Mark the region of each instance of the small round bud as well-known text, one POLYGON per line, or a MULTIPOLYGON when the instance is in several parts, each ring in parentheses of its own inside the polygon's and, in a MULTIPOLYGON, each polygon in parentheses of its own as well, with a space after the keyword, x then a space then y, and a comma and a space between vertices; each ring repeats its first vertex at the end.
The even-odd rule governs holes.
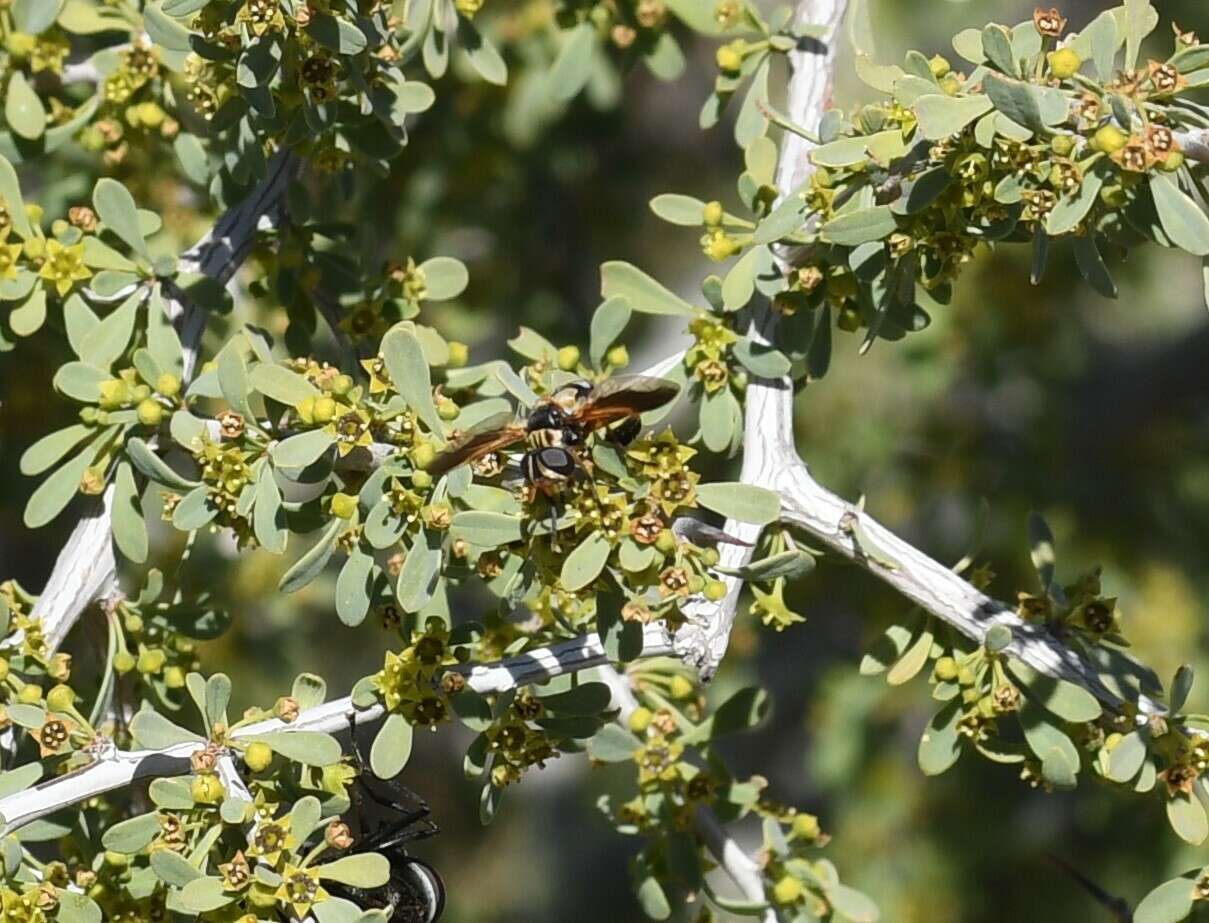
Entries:
POLYGON ((273 751, 269 745, 259 740, 249 744, 244 753, 244 761, 251 772, 262 772, 271 764, 273 757, 273 751))
POLYGON ((422 470, 418 470, 412 473, 411 481, 414 487, 421 490, 425 490, 431 487, 433 483, 433 477, 426 471, 422 470))
POLYGON ((139 383, 132 390, 132 395, 133 401, 137 403, 146 400, 151 396, 152 390, 148 385, 139 383))
POLYGON ((139 614, 131 613, 124 617, 123 624, 125 629, 128 633, 135 634, 141 634, 145 627, 143 619, 139 614))
POLYGON ((713 547, 704 549, 701 555, 702 559, 706 565, 712 567, 718 564, 720 559, 720 555, 717 549, 713 547))
POLYGON ((166 654, 162 648, 148 648, 139 653, 136 663, 136 670, 145 675, 156 674, 163 669, 166 659, 166 654))
POLYGON ((453 368, 460 368, 465 366, 469 360, 469 347, 464 343, 456 341, 449 341, 448 345, 449 355, 447 366, 453 368))
POLYGON ((959 668, 955 658, 945 656, 937 660, 934 669, 934 673, 937 679, 946 682, 950 682, 957 678, 959 674, 959 668))
POLYGON ((792 825, 792 832, 795 837, 812 841, 818 838, 821 831, 818 819, 815 815, 802 813, 795 816, 792 825))
POLYGON ((1064 134, 1053 135, 1050 144, 1051 150, 1060 157, 1069 157, 1073 152, 1075 148, 1075 141, 1072 136, 1064 134))
POLYGON ((1080 55, 1070 47, 1065 47, 1049 53, 1047 57, 1051 74, 1056 78, 1062 80, 1068 79, 1078 72, 1082 66, 1083 61, 1080 55))
POLYGON ((678 543, 675 534, 669 529, 663 529, 659 534, 654 544, 657 550, 666 555, 675 553, 678 543))
POLYGON ((695 691, 695 686, 688 678, 680 674, 676 674, 672 679, 670 684, 669 691, 673 698, 680 700, 688 699, 694 695, 695 691))
POLYGON ((557 357, 557 363, 559 368, 563 371, 572 372, 577 369, 580 359, 580 351, 578 347, 573 345, 568 345, 558 350, 557 357))
POLYGON ((346 374, 342 374, 335 377, 332 381, 331 391, 339 396, 343 396, 353 389, 355 383, 352 377, 346 374))
POLYGON ((637 707, 631 714, 628 720, 628 726, 631 731, 638 734, 644 733, 650 725, 653 718, 653 714, 650 709, 643 707, 637 707))
POLYGON ((19 702, 23 704, 36 704, 42 702, 43 693, 41 687, 33 683, 27 683, 20 690, 17 697, 19 702))
POLYGON ((1160 164, 1160 168, 1166 172, 1176 172, 1185 164, 1185 155, 1182 151, 1174 150, 1169 152, 1160 164))
POLYGON ((431 444, 424 442, 416 445, 411 452, 411 458, 414 465, 419 469, 424 469, 435 459, 436 453, 431 444))
POLYGON ((451 421, 457 418, 460 413, 460 408, 456 402, 446 397, 441 397, 437 402, 437 408, 438 416, 443 420, 447 422, 451 421))
POLYGON ((127 651, 121 651, 114 657, 114 669, 120 674, 124 674, 129 672, 135 667, 136 663, 135 657, 127 651))
POLYGON ((164 681, 167 688, 172 689, 179 689, 185 686, 186 679, 184 670, 180 666, 174 665, 168 667, 164 672, 164 681))
POLYGON ((706 582, 704 593, 705 598, 712 602, 720 602, 727 594, 727 586, 723 581, 712 579, 706 582))
POLYGON ((1109 154, 1116 153, 1125 147, 1129 140, 1129 136, 1115 125, 1107 124, 1097 130, 1091 141, 1091 145, 1094 150, 1109 154))
POLYGON ((46 699, 48 710, 58 712, 65 712, 73 706, 76 698, 74 691, 68 686, 60 684, 52 688, 47 695, 46 699))
POLYGON ((47 674, 53 679, 60 683, 64 683, 70 678, 72 660, 71 655, 66 653, 57 653, 51 659, 47 666, 47 674))
POLYGON ((315 399, 311 412, 312 418, 315 423, 325 424, 332 421, 335 417, 337 413, 337 405, 335 400, 329 397, 321 397, 315 399))
POLYGON ((357 511, 358 505, 357 497, 340 492, 333 495, 331 502, 331 511, 334 516, 343 519, 351 519, 357 511))
POLYGON ((111 850, 107 850, 104 854, 104 860, 105 864, 113 868, 124 868, 128 866, 131 860, 129 856, 125 854, 111 850))
POLYGON ((705 588, 705 578, 695 574, 689 578, 687 587, 691 594, 699 594, 703 592, 705 588))
POLYGON ((930 59, 929 66, 931 73, 938 79, 945 77, 951 72, 951 65, 949 61, 941 55, 937 54, 930 59))
POLYGON ((703 223, 708 226, 719 226, 723 220, 724 214, 724 210, 722 204, 718 201, 714 200, 705 204, 703 211, 703 223))
POLYGON ((140 402, 137 408, 137 416, 140 423, 145 426, 152 427, 157 427, 162 423, 164 415, 164 410, 163 406, 153 399, 148 398, 140 402))
POLYGON ((606 361, 609 366, 613 368, 623 368, 629 365, 630 359, 627 348, 623 345, 612 347, 606 354, 606 361))
POLYGON ((716 62, 720 71, 727 74, 736 74, 742 67, 744 58, 743 51, 743 44, 739 42, 732 42, 718 48, 716 52, 716 62))
POLYGON ((190 792, 194 801, 200 804, 215 804, 222 800, 225 794, 225 790, 221 781, 216 775, 207 773, 195 776, 190 787, 190 792))
POLYGON ((783 905, 791 904, 799 900, 803 894, 803 889, 800 881, 790 875, 784 875, 773 886, 772 895, 774 902, 783 905))

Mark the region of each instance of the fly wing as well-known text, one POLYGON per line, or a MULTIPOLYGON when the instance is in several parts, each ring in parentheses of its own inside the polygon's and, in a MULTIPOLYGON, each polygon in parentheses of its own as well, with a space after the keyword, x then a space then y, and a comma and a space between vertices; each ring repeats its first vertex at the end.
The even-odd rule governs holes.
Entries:
POLYGON ((679 392, 679 386, 667 380, 648 376, 622 376, 608 379, 598 385, 573 415, 574 419, 589 429, 605 425, 659 408, 676 397, 679 392))
POLYGON ((428 465, 426 470, 433 475, 440 475, 462 464, 473 461, 495 451, 501 450, 523 439, 525 435, 525 427, 516 421, 511 412, 502 412, 485 419, 468 430, 455 440, 428 465))

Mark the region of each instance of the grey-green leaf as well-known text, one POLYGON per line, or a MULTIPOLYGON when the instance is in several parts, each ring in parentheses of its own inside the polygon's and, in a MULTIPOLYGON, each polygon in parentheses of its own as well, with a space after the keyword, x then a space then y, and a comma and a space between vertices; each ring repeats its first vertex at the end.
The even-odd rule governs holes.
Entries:
POLYGON ((392 713, 387 717, 375 738, 370 751, 370 766, 375 775, 382 779, 393 779, 404 769, 411 756, 414 734, 413 726, 400 714, 392 713))

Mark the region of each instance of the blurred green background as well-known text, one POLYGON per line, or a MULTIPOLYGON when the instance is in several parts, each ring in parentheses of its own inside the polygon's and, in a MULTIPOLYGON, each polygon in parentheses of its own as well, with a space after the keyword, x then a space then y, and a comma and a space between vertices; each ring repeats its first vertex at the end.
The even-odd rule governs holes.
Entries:
MULTIPOLYGON (((1198 264, 1152 250, 1114 267, 1122 295, 1111 303, 1078 282, 1071 256, 1059 248, 1040 287, 1029 287, 1025 251, 985 252, 968 270, 952 307, 935 309, 929 330, 858 357, 859 339, 841 334, 829 377, 805 390, 798 403, 798 444, 819 480, 851 500, 864 493, 871 512, 941 560, 956 560, 967 550, 980 497, 990 501, 990 527, 983 558, 998 574, 991 593, 1005 599, 1032 588, 1024 523, 1030 508, 1044 512, 1057 534, 1060 574, 1069 579, 1100 562, 1140 656, 1167 678, 1182 661, 1209 675, 1201 599, 1209 588, 1209 561, 1201 540, 1209 529, 1209 336, 1198 264)), ((819 814, 834 838, 830 853, 846 879, 875 897, 890 923, 997 923, 1111 918, 1046 859, 1058 855, 1133 902, 1166 876, 1207 862, 1209 855, 1182 846, 1166 826, 1160 797, 1132 798, 1090 784, 1072 794, 1043 795, 1021 785, 1012 769, 965 758, 942 780, 925 780, 915 766, 915 746, 930 703, 922 680, 900 692, 856 673, 861 651, 906 604, 862 571, 828 564, 795 590, 793 605, 810 619, 781 637, 742 620, 714 694, 760 679, 775 691, 775 715, 765 730, 731 745, 734 769, 768 776, 775 797, 819 814)), ((582 100, 549 122, 510 106, 502 91, 448 77, 390 176, 331 197, 330 206, 360 225, 369 262, 450 253, 469 263, 473 285, 460 301, 429 316, 451 337, 470 342, 476 359, 492 358, 521 323, 559 342, 585 342, 602 260, 627 258, 692 298, 708 266, 691 231, 664 226, 646 208, 649 197, 667 190, 732 202, 741 159, 726 126, 701 134, 696 114, 714 76, 711 45, 690 43, 690 72, 673 85, 636 71, 622 78, 623 108, 600 108, 582 100)), ((444 834, 420 848, 442 873, 450 890, 449 923, 640 920, 625 868, 636 843, 615 836, 592 806, 611 774, 566 757, 509 791, 495 826, 479 827, 476 790, 459 775, 463 735, 451 728, 420 743, 405 778, 429 800, 444 834)), ((235 616, 235 629, 205 651, 207 668, 231 673, 242 705, 272 702, 303 669, 324 674, 334 695, 379 666, 387 635, 368 623, 356 632, 339 626, 330 610, 331 582, 285 600, 273 591, 284 562, 207 539, 196 553, 185 578, 224 597, 235 616)), ((34 484, 16 471, 21 450, 73 413, 66 401, 46 398, 48 371, 63 360, 63 343, 46 330, 5 359, 0 388, 0 563, 31 590, 39 589, 71 524, 69 517, 31 536, 21 525, 21 509, 34 484)), ((953 32, 993 20, 1015 23, 1031 15, 1031 2, 872 0, 879 58, 896 61, 908 47, 947 53, 953 32)), ((90 179, 67 161, 32 177, 47 204, 80 198, 90 179)), ((1171 20, 1209 34, 1206 0, 1165 0, 1155 48, 1168 53, 1171 20)), ((654 326, 630 342, 636 368, 672 350, 680 330, 654 326)), ((1062 5, 1075 29, 1112 4, 1085 0, 1062 5)), ((849 60, 842 63, 836 99, 846 106, 860 93, 849 60)), ((282 330, 281 311, 254 303, 247 309, 271 329, 282 330)), ((132 162, 125 173, 148 189, 164 181, 132 162)), ((187 242, 202 229, 180 218, 175 229, 187 242)), ((1192 700, 1204 704, 1209 681, 1201 680, 1192 700)))

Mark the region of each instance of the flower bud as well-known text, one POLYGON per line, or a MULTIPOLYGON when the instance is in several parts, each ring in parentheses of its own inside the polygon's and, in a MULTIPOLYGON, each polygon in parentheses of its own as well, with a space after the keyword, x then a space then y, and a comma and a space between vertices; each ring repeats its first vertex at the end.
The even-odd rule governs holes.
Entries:
POLYGON ((712 602, 720 602, 727 594, 727 586, 722 580, 711 579, 706 582, 704 593, 705 598, 712 602))
POLYGON ((179 689, 185 686, 186 679, 184 670, 180 666, 174 665, 167 668, 164 672, 164 681, 167 688, 172 689, 179 689))
POLYGON ((314 423, 323 424, 330 422, 335 418, 337 411, 337 405, 334 399, 327 397, 315 398, 311 414, 314 423))
POLYGON ((1060 157, 1069 157, 1073 152, 1075 148, 1075 141, 1072 136, 1064 134, 1058 134, 1053 136, 1050 143, 1051 150, 1060 157))
POLYGON ((71 655, 66 653, 58 653, 52 656, 47 666, 47 674, 53 679, 60 683, 65 682, 69 679, 71 671, 72 659, 71 655))
POLYGON ((743 53, 745 46, 741 39, 719 47, 716 52, 716 62, 720 71, 727 74, 734 74, 739 72, 742 67, 744 58, 743 53))
POLYGON ((1073 48, 1065 47, 1049 53, 1047 57, 1051 74, 1056 78, 1060 80, 1068 79, 1078 72, 1082 66, 1083 60, 1073 48))
POLYGON ((1129 140, 1129 136, 1115 125, 1107 124, 1097 130, 1091 141, 1091 145, 1094 150, 1109 154, 1115 153, 1125 147, 1129 140))
POLYGON ((937 54, 930 59, 929 66, 931 73, 938 79, 945 77, 951 72, 951 65, 949 61, 941 55, 937 54))
POLYGON ((60 684, 51 689, 46 698, 48 710, 59 712, 65 712, 73 706, 76 698, 74 691, 68 686, 60 684))
POLYGON ((18 693, 17 700, 23 704, 37 704, 41 702, 42 698, 42 691, 41 687, 33 683, 26 683, 18 693))
POLYGON ((572 372, 577 369, 580 359, 580 351, 578 347, 573 345, 569 345, 558 350, 557 359, 558 367, 563 371, 572 372))
POLYGON ((946 682, 950 682, 957 678, 959 673, 959 668, 955 658, 945 656, 937 660, 934 669, 934 673, 937 679, 946 682))
POLYGON ((129 672, 135 667, 136 663, 135 657, 127 651, 121 651, 114 657, 114 669, 120 674, 124 674, 129 672))
POLYGON ((253 741, 244 752, 244 761, 251 772, 262 772, 271 764, 273 757, 273 751, 269 745, 261 741, 253 741))
POLYGON ((225 792, 222 782, 215 774, 207 773, 195 776, 190 785, 190 794, 195 802, 201 804, 215 804, 223 799, 225 792))
POLYGON ((180 392, 182 384, 181 380, 177 375, 170 373, 163 373, 157 377, 155 384, 155 390, 160 394, 169 398, 175 397, 180 392))
POLYGON ((650 709, 643 707, 637 707, 631 714, 628 720, 628 726, 631 731, 637 734, 641 734, 645 732, 650 725, 653 718, 653 714, 650 709))
POLYGON ((468 363, 469 357, 469 347, 464 343, 456 341, 449 341, 448 346, 449 352, 448 367, 453 368, 459 368, 463 367, 468 363))
POLYGON ((773 886, 772 895, 774 902, 783 905, 793 904, 803 896, 803 889, 800 881, 788 874, 781 877, 773 886))
POLYGON ((413 464, 419 469, 424 469, 435 459, 436 455, 435 450, 430 443, 423 442, 414 446, 410 454, 413 464))
POLYGON ((138 672, 147 675, 158 673, 163 669, 167 655, 162 648, 149 648, 142 650, 139 654, 135 665, 138 672))
POLYGON ((703 223, 708 226, 714 227, 720 225, 724 216, 724 210, 722 204, 718 201, 714 200, 705 204, 703 211, 703 223))
POLYGON ((422 470, 418 470, 412 473, 411 481, 414 487, 421 490, 425 490, 431 487, 433 483, 433 477, 426 471, 422 470))
POLYGON ((356 512, 358 507, 358 503, 357 498, 345 493, 339 492, 332 496, 330 507, 332 514, 337 517, 343 519, 351 519, 356 512))
POLYGON ((332 382, 332 392, 339 396, 343 396, 353 389, 355 383, 351 376, 346 374, 342 374, 335 377, 332 382))
POLYGON ((656 549, 666 555, 674 554, 677 549, 678 542, 674 533, 669 529, 663 529, 659 534, 655 542, 656 549))
POLYGON ((613 368, 623 368, 629 365, 630 359, 627 348, 623 345, 612 347, 606 354, 606 361, 609 366, 613 368))
POLYGON ((162 423, 164 415, 164 410, 163 406, 153 399, 148 398, 140 402, 137 408, 137 416, 140 423, 145 426, 152 427, 157 427, 162 423))
POLYGON ((674 699, 684 700, 693 696, 695 692, 695 686, 688 678, 678 673, 672 678, 669 689, 670 693, 674 699))

